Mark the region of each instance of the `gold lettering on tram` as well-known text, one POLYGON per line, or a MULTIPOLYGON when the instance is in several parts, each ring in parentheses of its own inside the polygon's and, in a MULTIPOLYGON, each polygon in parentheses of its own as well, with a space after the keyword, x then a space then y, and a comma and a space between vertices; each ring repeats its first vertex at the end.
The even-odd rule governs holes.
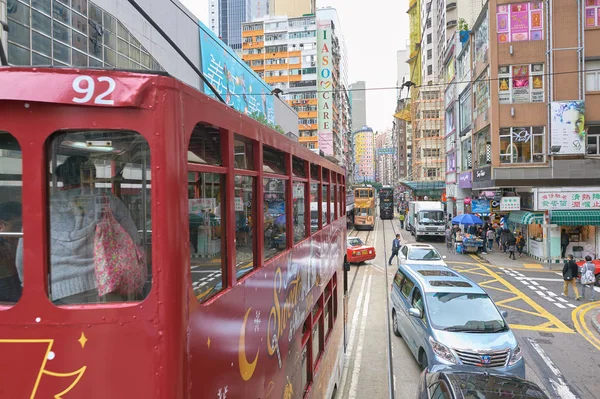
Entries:
POLYGON ((252 308, 250 307, 247 311, 244 318, 242 323, 240 337, 239 341, 238 356, 240 372, 241 375, 244 380, 247 381, 251 378, 256 368, 257 363, 259 355, 259 349, 257 349, 256 356, 252 362, 248 362, 246 357, 245 344, 245 334, 247 320, 250 312, 252 308))
POLYGON ((279 294, 284 287, 281 269, 279 267, 275 273, 274 288, 274 304, 270 311, 267 329, 267 346, 269 355, 273 355, 277 350, 278 342, 282 336, 293 313, 294 309, 300 300, 300 296, 302 285, 301 273, 297 273, 293 280, 289 282, 288 292, 282 309, 279 300, 279 294), (272 331, 273 327, 277 331, 272 331))

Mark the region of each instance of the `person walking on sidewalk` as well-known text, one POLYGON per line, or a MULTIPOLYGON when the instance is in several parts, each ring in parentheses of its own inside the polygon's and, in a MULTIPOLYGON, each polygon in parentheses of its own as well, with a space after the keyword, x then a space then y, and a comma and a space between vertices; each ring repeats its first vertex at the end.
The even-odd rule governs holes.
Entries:
POLYGON ((568 246, 570 242, 570 239, 568 234, 565 229, 562 229, 561 238, 561 257, 564 258, 565 258, 565 254, 568 246))
POLYGON ((405 228, 404 227, 405 216, 404 213, 400 213, 399 217, 400 225, 401 228, 405 228))
POLYGON ((486 233, 486 236, 488 248, 490 252, 492 251, 493 247, 495 233, 493 229, 491 228, 489 228, 486 233))
POLYGON ((398 257, 398 255, 401 245, 400 236, 401 238, 400 234, 396 234, 396 238, 393 240, 392 247, 392 253, 388 263, 390 267, 392 264, 392 260, 394 257, 398 257))
POLYGON ((516 245, 516 241, 515 237, 511 234, 508 238, 506 244, 509 254, 509 259, 517 260, 516 259, 515 255, 516 245))
POLYGON ((573 255, 569 254, 567 257, 567 261, 565 261, 563 269, 563 274, 564 286, 562 296, 568 296, 568 288, 570 284, 573 289, 575 296, 576 301, 581 299, 576 284, 576 279, 578 275, 579 268, 573 259, 573 255))
POLYGON ((516 246, 520 257, 522 257, 525 244, 525 237, 524 237, 522 232, 519 232, 516 239, 516 246))
POLYGON ((591 294, 590 301, 595 301, 595 292, 594 288, 595 278, 595 266, 592 262, 592 258, 589 255, 585 257, 586 263, 582 266, 580 284, 581 282, 581 297, 585 298, 586 287, 590 288, 591 294))

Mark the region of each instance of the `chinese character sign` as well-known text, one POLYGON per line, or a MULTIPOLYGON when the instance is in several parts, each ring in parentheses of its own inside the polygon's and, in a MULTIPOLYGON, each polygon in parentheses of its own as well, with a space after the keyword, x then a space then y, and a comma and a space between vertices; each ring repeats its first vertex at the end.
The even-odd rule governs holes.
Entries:
MULTIPOLYGON (((246 115, 263 115, 269 123, 275 123, 274 106, 274 100, 271 94, 271 87, 256 75, 245 62, 235 55, 231 49, 212 34, 204 25, 200 30, 202 70, 207 79, 225 100, 229 106, 246 115)), ((204 92, 208 95, 215 97, 211 89, 205 84, 204 92)))
POLYGON ((562 209, 569 210, 592 209, 600 209, 600 192, 583 191, 579 192, 542 192, 538 193, 538 204, 537 208, 541 210, 558 210, 562 209))
POLYGON ((333 133, 332 129, 334 112, 333 107, 334 87, 333 83, 332 28, 330 19, 323 21, 318 21, 317 32, 317 88, 318 94, 317 98, 318 112, 318 125, 319 147, 326 155, 333 155, 333 133))
POLYGON ((521 197, 502 197, 500 201, 500 211, 511 211, 515 210, 516 211, 521 209, 520 198, 521 197))
POLYGON ((561 154, 584 154, 585 148, 585 108, 584 101, 578 100, 573 101, 555 102, 551 102, 551 120, 550 147, 560 146, 560 150, 554 153, 561 154))

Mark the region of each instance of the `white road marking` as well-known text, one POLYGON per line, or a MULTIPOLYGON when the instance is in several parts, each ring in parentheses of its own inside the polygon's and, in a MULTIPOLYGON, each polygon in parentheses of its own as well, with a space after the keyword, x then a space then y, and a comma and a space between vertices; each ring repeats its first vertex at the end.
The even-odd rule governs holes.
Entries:
POLYGON ((539 285, 539 283, 535 281, 531 281, 532 284, 535 285, 539 285))
POLYGON ((553 297, 556 297, 557 295, 557 294, 551 291, 548 291, 548 294, 553 297))
POLYGON ((363 303, 364 290, 367 279, 363 278, 360 289, 351 323, 351 329, 350 333, 348 337, 348 343, 347 350, 342 379, 345 383, 347 377, 350 361, 351 356, 354 345, 356 330, 358 323, 358 318, 360 314, 363 303))
POLYGON ((563 279, 546 278, 534 277, 527 277, 527 280, 531 281, 532 283, 536 281, 553 282, 563 282, 563 279))
POLYGON ((370 297, 370 290, 372 279, 372 275, 370 275, 369 278, 363 309, 362 317, 356 353, 351 380, 348 398, 351 399, 355 399, 357 396, 357 390, 362 358, 363 347, 364 343, 366 326, 368 314, 370 297))
POLYGON ((568 306, 572 308, 576 308, 576 306, 570 303, 567 303, 567 307, 568 306))
POLYGON ((561 372, 555 365, 547 354, 543 350, 539 344, 532 338, 528 338, 528 339, 532 346, 545 363, 555 376, 556 380, 549 378, 550 382, 558 398, 559 397, 562 399, 577 399, 577 397, 571 392, 569 387, 565 382, 563 376, 561 372))
POLYGON ((545 299, 549 300, 547 301, 555 302, 555 300, 553 298, 549 297, 545 297, 545 299))
POLYGON ((561 297, 558 297, 557 295, 557 299, 562 302, 565 303, 569 302, 568 301, 561 297))
POLYGON ((555 303, 556 306, 560 308, 564 309, 567 308, 563 305, 559 303, 555 303))
POLYGON ((535 292, 539 295, 543 297, 545 297, 545 293, 542 291, 540 291, 536 290, 535 292))

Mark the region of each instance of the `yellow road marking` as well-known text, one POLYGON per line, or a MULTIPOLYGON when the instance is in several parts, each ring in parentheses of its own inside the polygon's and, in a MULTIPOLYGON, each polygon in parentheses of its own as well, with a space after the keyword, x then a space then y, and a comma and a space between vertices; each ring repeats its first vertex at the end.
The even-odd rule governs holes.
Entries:
POLYGON ((521 298, 517 296, 515 296, 510 298, 509 298, 498 301, 495 301, 496 305, 500 306, 513 301, 518 300, 521 298))
POLYGON ((512 294, 514 293, 510 291, 505 289, 491 286, 485 285, 484 288, 495 290, 500 292, 509 293, 507 294, 512 294))
MULTIPOLYGON (((545 318, 553 324, 557 328, 551 329, 553 331, 569 333, 574 333, 574 331, 567 326, 556 317, 526 295, 506 280, 490 269, 479 262, 480 268, 490 276, 495 278, 503 285, 511 291, 516 297, 516 299, 521 299, 537 312, 538 312, 538 316, 545 318)), ((495 303, 499 306, 502 306, 501 303, 510 302, 515 299, 508 298, 508 300, 503 300, 495 303)), ((473 259, 477 261, 476 256, 470 255, 473 259)), ((528 326, 529 329, 533 329, 537 326, 528 326)), ((518 328, 521 326, 517 325, 517 327, 512 328, 518 328)))
POLYGON ((585 315, 591 310, 595 308, 600 308, 600 303, 591 302, 580 306, 573 310, 572 315, 572 319, 576 330, 591 344, 597 349, 600 350, 600 340, 592 333, 588 327, 585 322, 585 315))
POLYGON ((483 285, 495 282, 497 282, 497 280, 495 279, 491 279, 477 284, 481 286, 483 285))
POLYGON ((540 264, 524 264, 524 267, 528 269, 543 269, 543 266, 540 264))

